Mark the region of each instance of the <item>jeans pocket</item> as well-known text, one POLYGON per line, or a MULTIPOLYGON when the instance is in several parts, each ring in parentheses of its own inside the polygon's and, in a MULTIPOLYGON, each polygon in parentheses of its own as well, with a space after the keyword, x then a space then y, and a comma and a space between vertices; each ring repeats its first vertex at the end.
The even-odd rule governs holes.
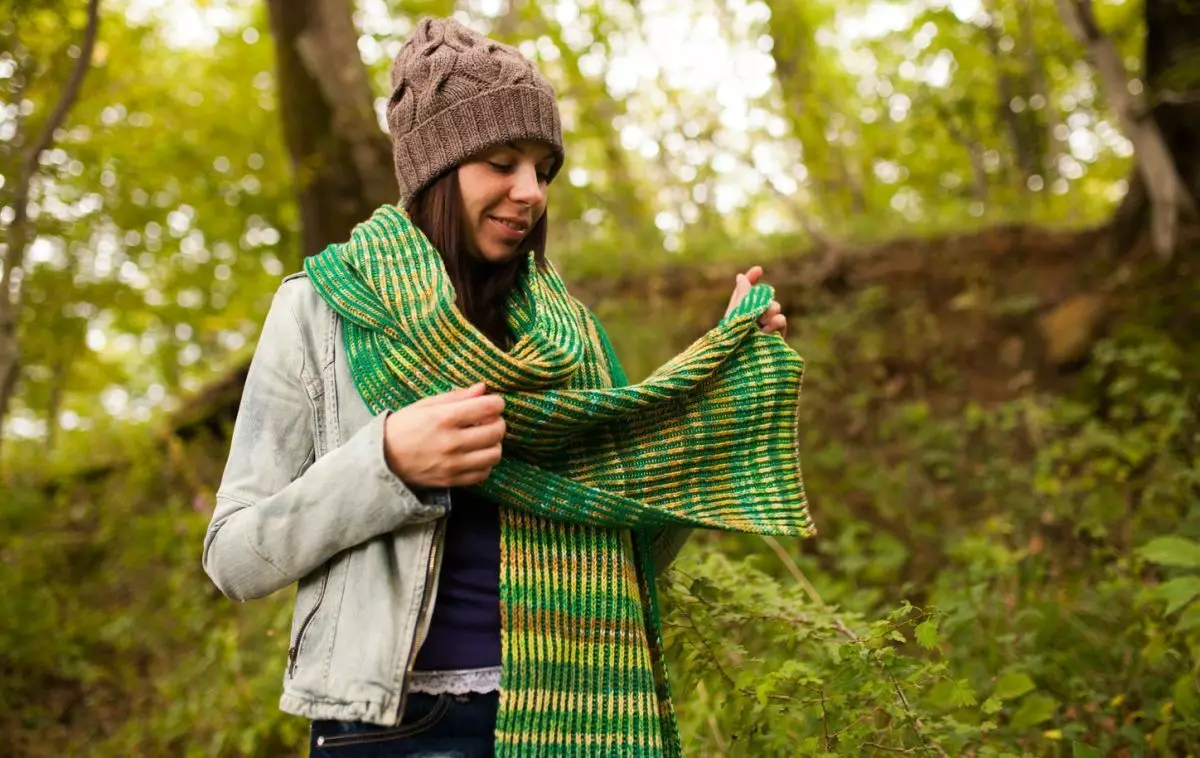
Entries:
POLYGON ((444 717, 451 705, 451 696, 443 694, 438 697, 430 711, 412 722, 391 727, 384 727, 368 724, 353 724, 353 731, 337 734, 316 736, 315 747, 325 749, 386 742, 414 737, 432 728, 444 717))

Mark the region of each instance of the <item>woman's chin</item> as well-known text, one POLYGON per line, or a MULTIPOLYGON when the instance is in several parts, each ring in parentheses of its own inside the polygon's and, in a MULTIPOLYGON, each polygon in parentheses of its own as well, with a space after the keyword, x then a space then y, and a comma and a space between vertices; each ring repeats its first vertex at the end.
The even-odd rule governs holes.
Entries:
POLYGON ((496 265, 501 265, 509 262, 516 257, 519 246, 496 243, 482 246, 477 256, 484 261, 496 265))

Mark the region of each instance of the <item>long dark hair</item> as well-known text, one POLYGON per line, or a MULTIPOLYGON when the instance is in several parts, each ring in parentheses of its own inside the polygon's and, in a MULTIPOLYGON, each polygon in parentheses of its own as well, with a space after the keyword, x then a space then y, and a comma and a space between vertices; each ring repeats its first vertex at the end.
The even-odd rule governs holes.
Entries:
POLYGON ((517 254, 506 263, 496 264, 473 257, 466 248, 468 229, 456 170, 450 170, 415 195, 405 209, 413 223, 423 232, 440 254, 456 292, 456 305, 468 320, 497 346, 507 350, 511 342, 505 315, 506 299, 524 272, 527 255, 532 251, 539 269, 544 266, 547 231, 547 211, 542 215, 523 240, 517 254))

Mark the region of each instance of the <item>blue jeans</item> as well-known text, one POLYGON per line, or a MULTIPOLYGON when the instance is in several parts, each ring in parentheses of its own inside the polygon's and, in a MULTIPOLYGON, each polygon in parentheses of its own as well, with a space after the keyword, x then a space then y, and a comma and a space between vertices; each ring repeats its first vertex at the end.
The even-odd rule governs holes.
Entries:
POLYGON ((496 692, 485 694, 453 695, 431 695, 416 693, 409 696, 400 724, 391 728, 357 722, 320 720, 313 721, 310 742, 310 758, 491 758, 494 754, 494 735, 500 695, 496 692))

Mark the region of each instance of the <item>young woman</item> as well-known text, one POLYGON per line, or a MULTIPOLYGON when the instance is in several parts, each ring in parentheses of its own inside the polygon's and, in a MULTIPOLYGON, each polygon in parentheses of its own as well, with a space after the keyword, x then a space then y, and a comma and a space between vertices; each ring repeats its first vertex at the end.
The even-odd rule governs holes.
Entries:
POLYGON ((452 20, 424 19, 394 61, 388 117, 402 202, 380 210, 282 284, 269 311, 249 372, 203 556, 205 571, 227 596, 246 601, 299 583, 280 707, 312 720, 312 756, 676 755, 680 752, 661 649, 653 577, 672 560, 693 526, 795 535, 811 533, 795 453, 795 406, 803 362, 779 339, 787 324, 756 266, 738 277, 725 319, 703 338, 640 385, 629 387, 595 317, 569 295, 545 257, 549 187, 564 159, 558 108, 551 85, 517 51, 474 33, 452 20))

